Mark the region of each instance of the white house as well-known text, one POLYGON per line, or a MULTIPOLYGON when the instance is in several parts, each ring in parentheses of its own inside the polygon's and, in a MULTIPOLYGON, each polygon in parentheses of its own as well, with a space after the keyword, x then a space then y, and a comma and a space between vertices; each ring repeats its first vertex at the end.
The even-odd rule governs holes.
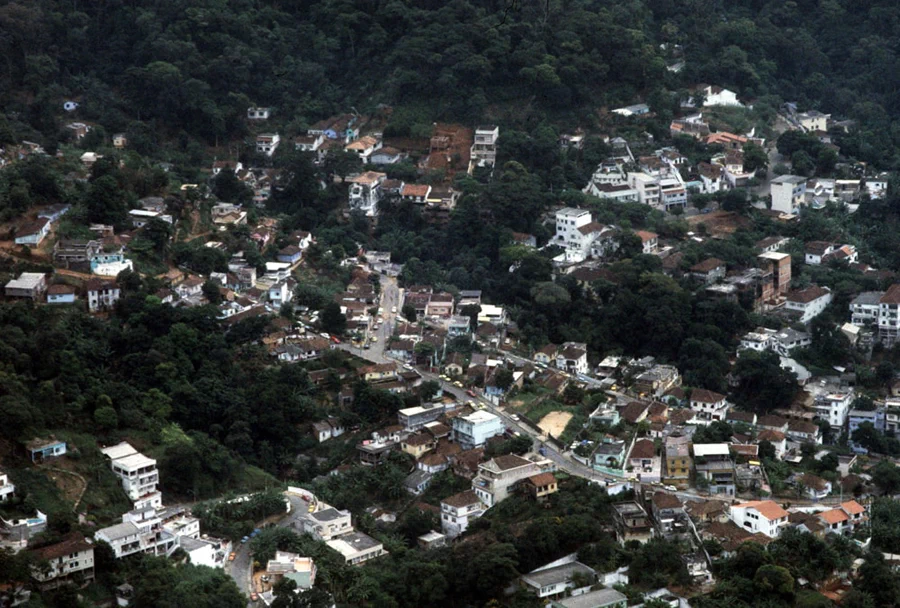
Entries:
POLYGON ((328 546, 339 553, 344 557, 346 564, 352 565, 356 565, 387 553, 384 549, 382 543, 363 533, 358 531, 352 531, 347 534, 325 541, 328 546))
POLYGON ((806 185, 807 181, 805 177, 790 175, 781 175, 771 181, 772 210, 788 214, 794 214, 798 212, 801 205, 805 204, 806 192, 806 185))
POLYGON ((79 581, 91 581, 94 577, 94 547, 81 533, 72 533, 60 542, 37 549, 30 552, 37 560, 46 562, 50 568, 45 572, 36 567, 32 567, 32 576, 39 584, 42 589, 49 589, 57 587, 77 576, 79 581))
POLYGON ((95 312, 112 309, 120 298, 121 291, 118 285, 113 281, 106 281, 98 279, 91 279, 86 284, 86 290, 89 312, 95 312))
POLYGON ((752 533, 761 533, 771 538, 777 538, 788 525, 789 513, 776 503, 770 500, 764 501, 751 501, 734 505, 729 508, 729 518, 739 527, 752 533))
POLYGON ((467 450, 484 446, 485 442, 492 437, 502 435, 505 431, 505 426, 501 418, 492 413, 485 410, 479 410, 470 414, 456 417, 451 420, 454 440, 463 450, 467 450))
POLYGON ((327 541, 353 530, 350 512, 339 510, 324 504, 319 504, 320 510, 302 516, 301 523, 304 532, 321 541, 327 541))
POLYGON ((634 233, 641 239, 642 245, 642 254, 656 254, 658 247, 658 236, 656 233, 640 230, 634 233))
POLYGON ((577 561, 568 560, 564 559, 544 566, 520 577, 523 587, 541 599, 558 597, 562 596, 568 592, 573 595, 579 595, 589 590, 591 586, 590 582, 596 580, 597 572, 593 569, 577 561), (587 582, 587 586, 579 586, 575 581, 576 575, 581 575, 581 580, 587 582))
POLYGON ((472 165, 485 166, 489 166, 493 167, 496 161, 496 144, 499 138, 499 127, 494 125, 484 125, 476 127, 473 144, 470 151, 470 156, 472 165))
POLYGON ((318 152, 325 140, 325 136, 322 132, 317 134, 310 134, 298 136, 295 138, 294 143, 295 150, 306 152, 318 152))
POLYGON ((738 101, 736 93, 727 89, 713 85, 701 85, 697 88, 704 97, 703 107, 715 106, 744 106, 740 101, 738 101))
POLYGON ((250 120, 267 120, 270 116, 271 112, 270 108, 264 107, 249 107, 247 111, 247 118, 250 120))
POLYGON ((588 370, 587 347, 585 343, 570 342, 566 342, 558 348, 556 356, 556 365, 559 369, 576 374, 587 374, 588 370))
POLYGON ((529 477, 543 472, 539 464, 525 458, 511 454, 496 457, 489 461, 478 466, 478 472, 472 483, 472 487, 479 499, 489 508, 501 502, 510 496, 516 484, 529 477))
POLYGON ((364 173, 348 180, 351 185, 349 191, 349 205, 352 210, 360 210, 370 217, 375 217, 378 213, 377 205, 383 199, 383 191, 382 186, 387 176, 383 173, 370 171, 364 173))
POLYGON ((878 338, 887 346, 892 346, 896 341, 900 332, 900 284, 895 284, 890 286, 883 296, 879 299, 878 330, 878 338))
POLYGON ((799 320, 803 323, 808 323, 825 310, 832 300, 832 294, 829 288, 814 285, 802 290, 795 290, 788 293, 785 305, 787 309, 799 313, 799 320))
POLYGON ((709 422, 718 421, 725 421, 730 405, 727 401, 725 396, 716 392, 698 388, 693 390, 690 397, 690 408, 698 414, 694 417, 700 420, 709 422))
POLYGON ((278 133, 270 134, 261 134, 256 137, 256 152, 268 156, 272 156, 280 143, 280 137, 278 133))
POLYGON ((851 406, 855 396, 855 392, 851 389, 846 392, 841 393, 837 392, 832 392, 825 394, 818 395, 815 400, 813 406, 818 417, 828 421, 829 425, 836 429, 842 429, 847 421, 851 406))
POLYGON ((364 136, 345 146, 345 151, 352 153, 358 156, 364 164, 368 164, 373 153, 382 147, 382 143, 381 139, 373 136, 364 136))
POLYGON ((49 232, 51 227, 51 223, 49 219, 45 218, 40 218, 22 225, 15 233, 15 244, 20 245, 31 245, 35 246, 40 244, 49 232))
POLYGON ((591 235, 600 224, 594 224, 589 210, 570 208, 564 208, 556 212, 556 233, 551 243, 566 248, 566 260, 572 262, 579 262, 584 260, 587 256, 590 246, 591 235))
POLYGON ((810 110, 810 111, 798 114, 796 117, 802 128, 807 132, 822 131, 827 131, 827 123, 831 115, 829 114, 824 114, 815 110, 810 110))
POLYGON ((443 533, 450 538, 454 538, 465 532, 470 522, 483 514, 486 509, 474 490, 468 490, 441 500, 441 523, 443 533))
POLYGON ((0 502, 3 502, 13 496, 15 491, 15 485, 10 482, 7 473, 0 471, 0 502))
POLYGON ((851 323, 856 326, 877 325, 879 318, 879 314, 881 307, 881 300, 885 294, 884 292, 862 292, 857 297, 852 300, 850 305, 851 319, 851 323))

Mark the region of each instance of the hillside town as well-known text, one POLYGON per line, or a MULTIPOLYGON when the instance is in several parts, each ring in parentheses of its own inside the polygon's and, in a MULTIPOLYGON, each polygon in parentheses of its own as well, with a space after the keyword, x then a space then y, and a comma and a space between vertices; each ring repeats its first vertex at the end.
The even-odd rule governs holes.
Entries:
POLYGON ((9 174, 47 162, 57 162, 66 182, 87 193, 84 200, 4 210, 0 256, 11 354, 31 331, 48 341, 4 359, 0 373, 9 387, 31 382, 40 416, 2 390, 10 431, 0 452, 0 548, 26 565, 0 587, 0 605, 28 605, 42 593, 72 588, 98 605, 145 605, 135 561, 145 555, 211 569, 258 607, 318 593, 323 606, 383 605, 355 590, 416 555, 465 555, 486 571, 497 566, 484 538, 541 546, 484 590, 501 605, 564 608, 699 606, 735 581, 734 567, 760 561, 748 579, 832 606, 889 605, 858 603, 858 583, 898 568, 900 377, 900 278, 871 241, 871 224, 847 226, 893 199, 892 175, 853 160, 835 142, 853 126, 816 110, 785 103, 764 127, 745 118, 752 101, 718 85, 695 84, 664 131, 646 125, 657 116, 643 101, 604 112, 601 131, 575 125, 549 142, 554 154, 596 159, 580 188, 540 195, 510 151, 539 143, 517 141, 496 124, 434 123, 427 134, 392 136, 384 114, 342 113, 299 129, 278 119, 278 108, 247 107, 245 153, 216 159, 187 183, 162 163, 140 169, 165 184, 118 200, 116 179, 138 181, 125 159, 133 144, 124 132, 97 140, 103 126, 82 119, 64 125, 69 141, 52 153, 30 140, 2 147, 0 167, 9 174), (817 572, 787 569, 785 555, 829 554, 817 572), (330 195, 328 223, 295 201, 330 195), (583 538, 567 529, 551 542, 542 536, 551 523, 585 527, 583 538), (815 149, 819 166, 806 171, 795 152, 815 149), (443 233, 453 257, 429 256, 443 233))

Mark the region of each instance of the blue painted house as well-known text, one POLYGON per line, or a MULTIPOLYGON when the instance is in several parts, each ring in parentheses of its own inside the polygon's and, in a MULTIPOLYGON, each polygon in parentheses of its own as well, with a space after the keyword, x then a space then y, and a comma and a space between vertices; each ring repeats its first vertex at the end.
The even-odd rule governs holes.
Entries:
POLYGON ((293 264, 301 260, 302 255, 302 251, 297 245, 290 245, 278 251, 277 258, 279 262, 293 264))
POLYGON ((38 463, 43 461, 48 458, 57 457, 66 454, 67 450, 67 446, 66 442, 57 440, 52 437, 47 439, 41 438, 34 439, 26 443, 26 450, 28 450, 33 463, 38 463))

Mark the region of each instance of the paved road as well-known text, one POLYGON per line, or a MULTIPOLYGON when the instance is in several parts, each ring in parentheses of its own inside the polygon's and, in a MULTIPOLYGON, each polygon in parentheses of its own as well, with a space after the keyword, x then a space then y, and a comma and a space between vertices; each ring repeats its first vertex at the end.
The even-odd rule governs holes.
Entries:
MULTIPOLYGON (((249 547, 249 542, 241 545, 238 541, 235 546, 236 559, 227 566, 226 571, 234 580, 240 591, 248 596, 251 592, 251 578, 253 559, 249 547)), ((285 494, 286 499, 291 503, 290 513, 275 524, 278 526, 287 527, 300 531, 301 527, 295 524, 301 515, 308 512, 309 503, 298 496, 291 494, 285 494)), ((254 602, 248 602, 248 606, 253 606, 254 602)))

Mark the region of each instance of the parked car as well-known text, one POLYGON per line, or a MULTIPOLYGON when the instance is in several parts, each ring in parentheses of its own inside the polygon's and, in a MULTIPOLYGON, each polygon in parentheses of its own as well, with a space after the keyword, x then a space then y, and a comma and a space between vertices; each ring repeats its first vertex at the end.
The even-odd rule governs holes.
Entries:
POLYGON ((234 561, 236 557, 236 553, 234 552, 232 552, 229 554, 228 561, 234 561))
POLYGON ((248 536, 244 536, 241 540, 240 542, 243 544, 247 542, 249 539, 249 537, 248 536))

